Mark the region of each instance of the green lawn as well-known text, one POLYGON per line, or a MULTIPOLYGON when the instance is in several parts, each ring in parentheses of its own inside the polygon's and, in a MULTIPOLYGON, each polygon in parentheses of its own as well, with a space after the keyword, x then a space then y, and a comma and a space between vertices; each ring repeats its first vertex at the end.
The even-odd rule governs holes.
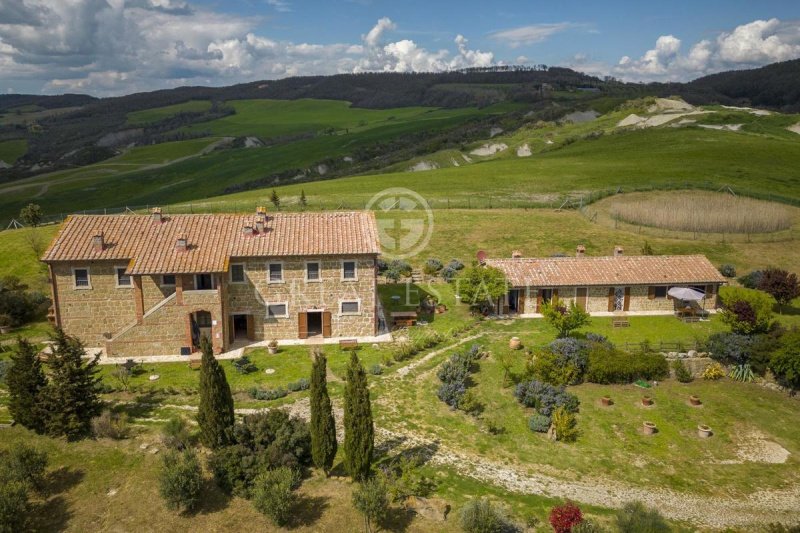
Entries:
POLYGON ((184 103, 132 112, 127 114, 127 123, 130 125, 142 125, 159 121, 181 113, 194 113, 207 111, 211 106, 211 102, 207 100, 193 100, 184 103))
POLYGON ((48 290, 47 281, 47 272, 44 264, 38 262, 39 254, 44 251, 57 231, 59 226, 49 225, 36 228, 28 228, 0 231, 0 272, 0 277, 7 276, 16 276, 31 287, 41 290, 48 290))
POLYGON ((26 153, 27 149, 27 140, 23 139, 16 140, 0 141, 0 161, 4 161, 6 164, 13 165, 17 159, 26 153))

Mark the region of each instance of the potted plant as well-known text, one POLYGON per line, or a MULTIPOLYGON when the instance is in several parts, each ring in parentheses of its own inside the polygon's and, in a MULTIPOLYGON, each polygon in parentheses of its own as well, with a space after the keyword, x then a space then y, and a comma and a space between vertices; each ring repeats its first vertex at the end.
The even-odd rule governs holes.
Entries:
POLYGON ((643 406, 652 406, 654 402, 653 398, 651 396, 647 395, 643 395, 641 399, 641 402, 643 406))
POLYGON ((702 424, 698 426, 698 436, 701 438, 709 438, 712 434, 713 433, 710 427, 706 425, 702 424))
POLYGON ((692 395, 689 397, 689 401, 692 406, 698 406, 702 404, 701 400, 700 399, 697 395, 692 395))
POLYGON ((613 400, 610 396, 606 395, 606 396, 601 397, 601 404, 604 406, 609 406, 613 404, 613 400))
POLYGON ((6 314, 0 314, 0 334, 6 334, 10 332, 12 327, 12 319, 10 315, 6 314))
POLYGON ((521 344, 521 340, 517 337, 512 337, 509 342, 509 348, 515 350, 520 349, 522 345, 521 344))
POLYGON ((645 435, 652 435, 656 433, 657 431, 656 424, 652 422, 646 420, 643 424, 643 431, 645 435))
POLYGON ((278 343, 276 339, 272 339, 268 344, 267 346, 269 354, 276 354, 278 351, 278 343))

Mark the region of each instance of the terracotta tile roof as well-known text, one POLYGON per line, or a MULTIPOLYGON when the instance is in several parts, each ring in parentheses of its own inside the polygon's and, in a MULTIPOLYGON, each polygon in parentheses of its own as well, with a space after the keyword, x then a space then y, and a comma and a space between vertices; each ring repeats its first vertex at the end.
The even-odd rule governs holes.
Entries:
POLYGON ((373 212, 284 213, 268 214, 264 234, 244 235, 244 225, 255 226, 256 215, 227 214, 205 215, 166 215, 160 224, 148 215, 75 215, 68 218, 42 258, 44 262, 75 261, 128 260, 128 273, 133 274, 145 274, 219 272, 226 271, 229 257, 274 257, 379 254, 380 250, 376 221, 373 212), (96 250, 92 243, 92 236, 103 233, 105 245, 102 251, 96 250), (176 246, 178 237, 186 235, 189 248, 185 251, 177 251, 176 246))
POLYGON ((607 286, 725 283, 725 279, 704 255, 685 255, 683 256, 618 256, 499 259, 487 259, 486 264, 503 270, 511 285, 516 287, 607 286))

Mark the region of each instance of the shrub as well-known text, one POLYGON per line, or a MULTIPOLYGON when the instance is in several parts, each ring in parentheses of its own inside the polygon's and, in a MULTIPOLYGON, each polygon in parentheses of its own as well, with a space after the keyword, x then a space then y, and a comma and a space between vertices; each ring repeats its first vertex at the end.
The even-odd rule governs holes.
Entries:
POLYGON ((443 268, 440 272, 440 275, 445 282, 450 282, 457 276, 458 272, 457 270, 448 265, 443 268))
POLYGON ((48 462, 47 454, 25 444, 17 443, 10 450, 0 453, 0 485, 5 483, 18 482, 29 488, 40 491, 44 488, 45 472, 48 462))
MULTIPOLYGON (((549 344, 549 349, 558 356, 557 364, 562 365, 573 364, 582 375, 585 371, 588 364, 588 356, 589 344, 596 341, 589 340, 587 334, 587 340, 585 341, 571 337, 556 339, 549 344)), ((603 341, 606 338, 602 337, 603 341)))
POLYGON ((26 530, 26 525, 30 510, 30 506, 28 498, 28 488, 25 483, 18 481, 2 481, 0 484, 0 533, 15 533, 26 530))
POLYGON ((750 289, 757 289, 760 284, 761 280, 763 276, 763 271, 759 270, 756 270, 738 278, 739 283, 744 287, 750 289))
POLYGON ((466 392, 466 386, 463 381, 457 381, 453 382, 447 382, 441 384, 437 392, 437 397, 448 405, 453 409, 457 409, 460 401, 466 392))
POLYGON ((590 320, 589 314, 581 308, 571 301, 569 307, 556 304, 544 304, 542 312, 548 323, 558 331, 559 338, 567 337, 574 331, 588 324, 590 320))
POLYGON ((282 409, 274 409, 267 412, 246 416, 243 421, 236 425, 233 432, 235 444, 215 451, 209 460, 209 466, 219 487, 226 493, 247 497, 257 475, 265 470, 278 468, 282 465, 296 470, 311 463, 310 431, 306 422, 290 415, 282 409))
POLYGON ((467 390, 463 395, 458 403, 457 408, 471 415, 478 415, 483 411, 484 407, 483 405, 477 397, 471 390, 467 390))
POLYGON ((371 375, 381 375, 383 371, 383 368, 381 364, 375 363, 377 364, 372 365, 368 370, 371 375))
POLYGON ((509 522, 504 513, 487 499, 480 498, 471 500, 461 509, 459 517, 462 529, 467 533, 501 533, 508 528, 509 522))
POLYGON ((6 385, 6 378, 9 369, 11 365, 10 361, 6 360, 0 360, 0 384, 6 385))
POLYGON ((577 420, 574 414, 568 410, 566 406, 560 406, 552 413, 552 423, 556 438, 556 440, 566 442, 574 442, 580 433, 577 429, 577 420))
POLYGON ((571 533, 603 533, 604 530, 594 522, 584 519, 583 521, 576 525, 572 527, 571 533))
POLYGON ((531 431, 542 433, 546 433, 549 429, 551 425, 551 417, 543 415, 539 413, 535 413, 529 418, 528 422, 528 426, 531 431))
POLYGON ((724 264, 719 267, 719 271, 721 275, 727 278, 736 278, 736 269, 734 265, 730 264, 724 264))
POLYGON ((774 300, 771 296, 761 291, 738 287, 723 286, 719 291, 719 297, 722 307, 721 317, 724 323, 730 326, 733 332, 743 334, 763 333, 769 331, 772 324, 774 300))
POLYGON ((660 353, 649 353, 631 354, 602 345, 598 344, 590 348, 588 366, 585 378, 589 382, 602 384, 623 383, 631 383, 637 379, 643 379, 647 380, 662 379, 669 375, 669 368, 666 360, 660 353))
MULTIPOLYGON (((442 383, 437 392, 438 398, 448 404, 453 409, 459 408, 466 391, 468 378, 474 363, 480 356, 480 346, 476 344, 466 351, 453 354, 448 360, 444 362, 437 373, 437 376, 442 383)), ((469 407, 471 408, 475 407, 474 401, 469 407)))
POLYGON ((560 357, 551 351, 547 350, 542 350, 535 354, 528 363, 526 367, 526 372, 528 376, 553 385, 563 385, 576 384, 580 382, 582 378, 582 372, 575 364, 560 357))
POLYGON ((561 505, 558 505, 552 508, 549 515, 549 521, 553 529, 557 533, 571 533, 576 525, 583 521, 583 517, 581 511, 578 506, 569 501, 561 505))
POLYGON ((737 365, 732 367, 729 374, 730 378, 736 381, 743 382, 750 382, 754 381, 755 377, 749 364, 743 364, 741 365, 737 365))
POLYGON ((402 276, 407 277, 411 276, 413 270, 411 265, 407 262, 401 259, 395 259, 390 262, 388 266, 389 271, 394 271, 398 272, 402 276))
POLYGON ((702 378, 706 380, 716 380, 720 379, 726 375, 720 363, 714 362, 705 369, 702 374, 702 378))
POLYGON ((446 268, 450 268, 454 270, 455 271, 459 271, 463 269, 464 269, 464 264, 459 260, 454 258, 450 260, 446 266, 446 268))
POLYGON ((252 494, 253 503, 255 508, 270 519, 275 525, 281 526, 287 523, 291 515, 291 509, 296 500, 294 492, 299 483, 299 474, 294 470, 287 467, 282 467, 262 472, 254 479, 252 494))
POLYGON ((162 466, 159 475, 159 491, 168 509, 191 511, 195 509, 199 502, 203 483, 201 467, 195 453, 190 450, 180 452, 171 450, 162 457, 162 466))
POLYGON ((238 373, 243 374, 248 374, 257 371, 256 365, 250 360, 248 356, 244 355, 240 357, 232 360, 232 364, 234 368, 238 373))
POLYGON ((737 333, 727 332, 719 332, 711 335, 708 340, 708 347, 710 352, 710 356, 715 360, 728 365, 733 364, 735 365, 747 363, 750 358, 754 337, 737 333))
POLYGON ((21 282, 19 278, 12 276, 0 277, 0 315, 5 317, 3 325, 16 327, 44 316, 51 301, 42 293, 29 291, 28 286, 21 282))
POLYGON ((435 258, 431 258, 426 261, 423 270, 425 274, 433 276, 442 270, 444 266, 440 260, 435 258))
POLYGON ((188 448, 191 442, 191 436, 185 419, 179 416, 172 416, 165 424, 161 432, 161 442, 167 447, 172 449, 181 450, 188 448))
POLYGON ((388 489, 384 479, 377 477, 373 477, 359 484, 358 488, 353 492, 352 499, 354 508, 364 516, 368 531, 372 531, 372 526, 384 519, 388 511, 389 503, 388 489))
POLYGON ((769 364, 770 368, 775 375, 780 384, 792 390, 800 389, 800 330, 795 329, 785 335, 781 341, 781 347, 773 354, 769 364))
POLYGON ((118 440, 126 438, 129 432, 127 413, 113 413, 110 409, 106 409, 97 417, 93 418, 91 422, 93 435, 97 438, 108 438, 118 440))
POLYGON ((475 266, 463 270, 457 277, 458 289, 461 298, 461 302, 469 305, 474 309, 481 309, 492 304, 499 298, 505 295, 508 289, 508 285, 504 272, 496 268, 487 266, 475 266))
POLYGON ((539 414, 546 416, 551 416, 554 410, 559 407, 563 407, 569 412, 573 413, 578 411, 580 402, 577 397, 565 391, 563 387, 556 387, 552 385, 535 380, 518 384, 515 390, 515 395, 520 403, 528 407, 536 408, 539 414))
POLYGON ((274 389, 263 389, 256 387, 254 387, 248 390, 249 395, 255 400, 269 401, 279 399, 288 395, 288 391, 281 387, 274 389))
POLYGON ((770 294, 777 302, 780 306, 784 306, 794 299, 800 296, 800 286, 796 274, 784 270, 773 268, 768 268, 763 273, 758 285, 758 289, 770 294))
POLYGON ((310 384, 307 378, 301 378, 296 381, 288 383, 287 387, 290 392, 297 392, 309 389, 310 384))
POLYGON ((388 263, 383 259, 378 259, 376 264, 379 275, 380 274, 384 273, 388 268, 388 263))
POLYGON ((676 360, 672 363, 672 367, 675 373, 675 376, 678 381, 682 383, 688 383, 693 381, 693 377, 691 373, 683 362, 682 360, 676 360))
POLYGON ((660 513, 654 509, 648 509, 640 502, 629 502, 621 509, 616 512, 616 524, 621 533, 669 533, 670 528, 660 513))
POLYGON ((383 272, 387 279, 395 283, 397 283, 402 277, 402 273, 398 270, 393 268, 389 268, 383 272))

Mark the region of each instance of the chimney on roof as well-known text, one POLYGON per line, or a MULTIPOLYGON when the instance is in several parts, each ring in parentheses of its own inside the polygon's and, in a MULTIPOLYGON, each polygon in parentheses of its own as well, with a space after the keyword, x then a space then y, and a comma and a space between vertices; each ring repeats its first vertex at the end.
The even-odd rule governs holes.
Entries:
POLYGON ((99 232, 92 236, 92 246, 95 252, 101 252, 104 250, 105 246, 104 240, 104 236, 103 232, 99 232))
POLYGON ((258 206, 256 209, 256 218, 259 219, 265 219, 266 217, 266 207, 262 206, 258 206))
POLYGON ((151 218, 153 222, 159 224, 163 222, 162 210, 161 207, 153 207, 151 210, 151 218))
POLYGON ((181 252, 186 252, 188 249, 188 240, 186 235, 182 234, 177 238, 176 245, 176 251, 181 252))
POLYGON ((513 250, 511 255, 513 259, 518 259, 523 257, 523 255, 522 251, 518 250, 513 250))
POLYGON ((243 226, 242 231, 242 235, 246 237, 252 237, 254 234, 254 229, 252 225, 248 224, 247 224, 243 226))
POLYGON ((255 228, 257 233, 262 235, 265 231, 265 218, 266 217, 262 218, 257 217, 255 224, 255 228))
POLYGON ((585 256, 586 252, 585 246, 581 244, 582 245, 577 245, 576 250, 576 257, 581 258, 585 256))
POLYGON ((618 257, 623 256, 624 252, 624 251, 623 247, 619 246, 615 246, 614 251, 614 257, 618 257))

